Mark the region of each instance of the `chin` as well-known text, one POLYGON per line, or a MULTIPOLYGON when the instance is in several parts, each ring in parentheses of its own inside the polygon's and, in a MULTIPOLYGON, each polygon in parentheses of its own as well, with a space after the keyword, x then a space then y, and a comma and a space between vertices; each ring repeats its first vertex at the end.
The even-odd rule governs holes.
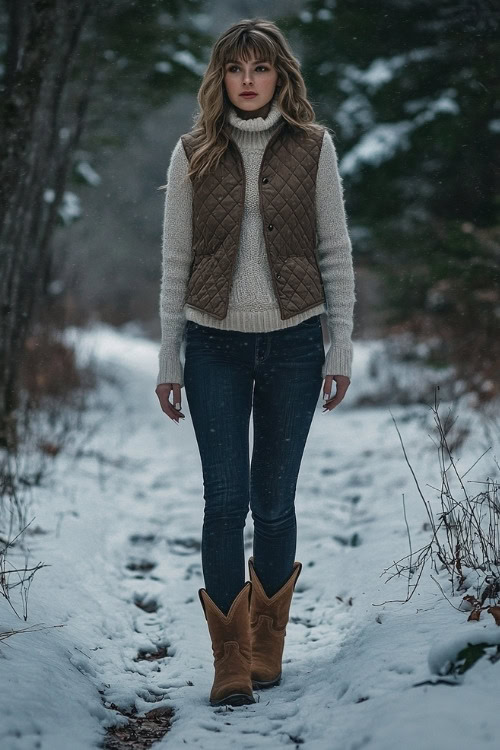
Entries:
POLYGON ((255 109, 260 108, 265 105, 261 104, 260 96, 253 99, 247 99, 242 97, 238 101, 237 107, 242 108, 247 107, 251 109, 253 108, 255 109))

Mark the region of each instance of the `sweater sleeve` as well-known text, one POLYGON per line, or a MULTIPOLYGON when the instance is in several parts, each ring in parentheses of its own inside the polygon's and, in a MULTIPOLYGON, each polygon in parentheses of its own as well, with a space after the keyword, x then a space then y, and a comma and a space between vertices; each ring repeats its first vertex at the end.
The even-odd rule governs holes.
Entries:
POLYGON ((327 325, 330 337, 330 345, 327 352, 322 375, 344 375, 351 377, 353 350, 351 338, 353 327, 353 315, 355 299, 355 283, 352 256, 352 247, 348 232, 344 203, 342 180, 339 173, 337 155, 330 133, 325 130, 318 168, 316 188, 316 211, 318 240, 317 255, 325 292, 327 312, 327 325))
POLYGON ((184 386, 183 368, 180 357, 180 353, 185 326, 184 301, 191 263, 192 247, 192 191, 191 180, 187 177, 189 163, 180 138, 172 152, 167 174, 167 185, 165 199, 162 245, 162 274, 159 305, 161 328, 161 345, 159 353, 159 370, 156 383, 178 383, 184 386))

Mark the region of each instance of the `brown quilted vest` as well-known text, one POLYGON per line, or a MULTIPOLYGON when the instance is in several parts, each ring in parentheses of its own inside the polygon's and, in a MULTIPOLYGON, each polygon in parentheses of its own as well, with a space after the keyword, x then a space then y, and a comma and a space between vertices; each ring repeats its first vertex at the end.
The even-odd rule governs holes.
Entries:
MULTIPOLYGON (((316 256, 316 178, 323 137, 323 131, 308 137, 301 131, 297 131, 283 121, 269 141, 264 152, 259 177, 260 208, 267 254, 276 295, 283 320, 314 307, 325 301, 323 284, 316 256)), ((186 304, 220 319, 224 318, 227 312, 233 272, 238 249, 245 194, 245 175, 242 154, 232 138, 215 171, 193 181, 193 258, 185 298, 186 304)), ((193 136, 185 133, 181 138, 188 160, 193 151, 193 136)))

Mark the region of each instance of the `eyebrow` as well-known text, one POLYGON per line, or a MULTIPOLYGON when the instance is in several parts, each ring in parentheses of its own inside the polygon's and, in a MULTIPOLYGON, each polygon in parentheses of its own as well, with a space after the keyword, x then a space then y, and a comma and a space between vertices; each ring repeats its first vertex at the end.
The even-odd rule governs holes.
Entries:
MULTIPOLYGON (((254 64, 261 63, 269 63, 269 61, 264 59, 254 60, 254 64)), ((240 61, 239 61, 230 60, 225 63, 227 64, 240 64, 240 61)))

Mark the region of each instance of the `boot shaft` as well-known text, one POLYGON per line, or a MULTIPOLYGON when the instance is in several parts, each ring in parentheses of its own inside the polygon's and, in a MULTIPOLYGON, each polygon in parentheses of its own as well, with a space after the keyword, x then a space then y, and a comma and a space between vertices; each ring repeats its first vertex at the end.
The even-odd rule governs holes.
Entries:
POLYGON ((250 610, 251 624, 255 624, 260 616, 264 615, 272 618, 273 629, 282 630, 287 626, 292 597, 299 576, 302 570, 302 563, 298 561, 295 562, 290 576, 283 586, 271 597, 267 596, 263 587, 255 571, 253 563, 254 558, 251 556, 248 562, 250 579, 252 586, 252 594, 250 606, 250 610))
POLYGON ((252 585, 249 580, 234 599, 226 616, 210 597, 204 588, 199 589, 199 596, 207 622, 212 644, 215 660, 223 659, 225 652, 224 643, 233 642, 238 644, 240 652, 245 659, 251 660, 251 647, 249 617, 249 613, 252 589, 252 585))
POLYGON ((251 640, 249 618, 250 599, 252 587, 248 581, 233 601, 226 616, 202 587, 198 593, 206 618, 212 643, 215 673, 210 695, 210 705, 217 706, 225 704, 242 705, 256 702, 252 693, 251 668, 251 640))

